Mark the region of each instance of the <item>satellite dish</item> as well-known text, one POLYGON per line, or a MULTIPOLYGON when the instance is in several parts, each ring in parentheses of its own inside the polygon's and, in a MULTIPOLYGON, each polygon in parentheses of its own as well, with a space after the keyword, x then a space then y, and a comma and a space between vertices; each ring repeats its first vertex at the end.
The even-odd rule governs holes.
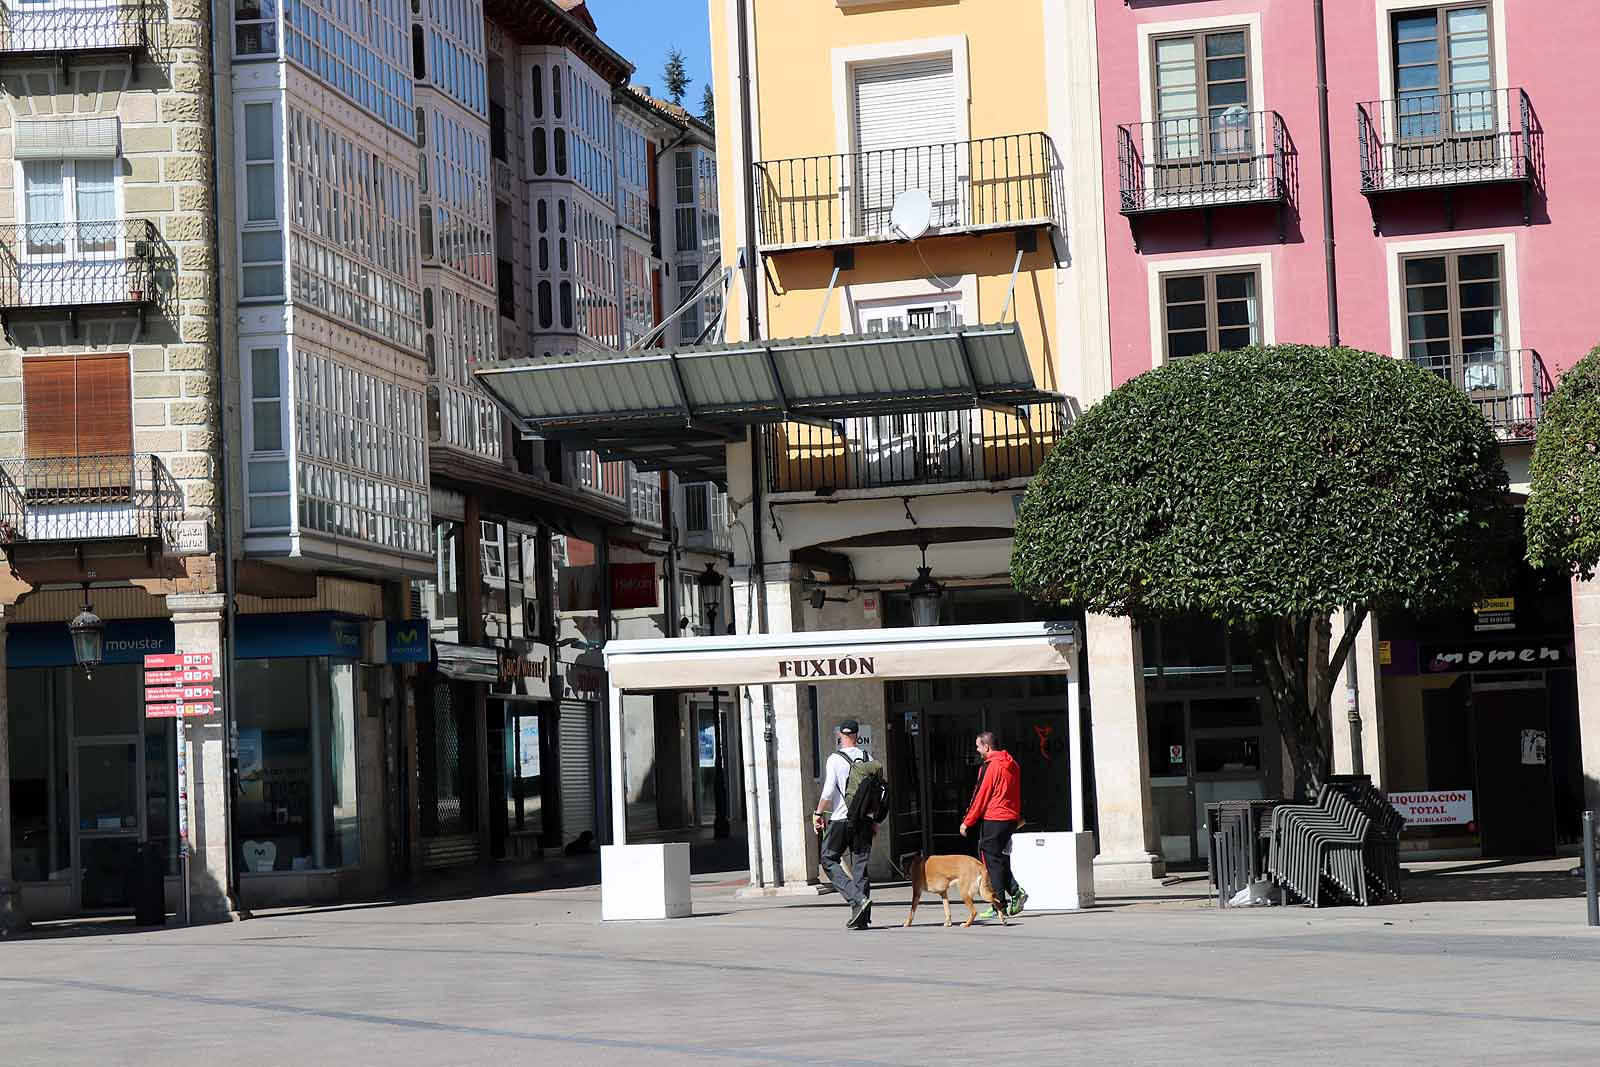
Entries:
POLYGON ((900 192, 895 198, 890 217, 889 227, 890 233, 906 241, 914 241, 926 232, 931 222, 932 204, 929 194, 921 188, 912 188, 900 192))

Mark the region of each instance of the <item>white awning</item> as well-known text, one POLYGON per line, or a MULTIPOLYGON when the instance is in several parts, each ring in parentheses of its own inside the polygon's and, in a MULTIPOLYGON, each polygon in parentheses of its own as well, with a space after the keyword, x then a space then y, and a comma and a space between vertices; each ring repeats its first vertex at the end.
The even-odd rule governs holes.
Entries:
MULTIPOLYGON (((665 689, 695 690, 715 686, 755 686, 948 677, 974 677, 1055 673, 1068 676, 1066 702, 1069 738, 1082 738, 1078 684, 1079 631, 1073 623, 1034 622, 967 626, 893 628, 665 639, 608 641, 603 650, 609 683, 608 712, 612 844, 627 842, 626 811, 627 746, 623 742, 623 693, 665 689)), ((1082 744, 1069 745, 1073 826, 1083 828, 1086 808, 1082 744)), ((761 805, 753 805, 747 817, 761 820, 761 805)))
POLYGON ((1078 647, 1076 628, 1071 623, 1040 623, 893 628, 762 635, 611 641, 603 649, 611 687, 628 691, 848 681, 1075 673, 1078 647))

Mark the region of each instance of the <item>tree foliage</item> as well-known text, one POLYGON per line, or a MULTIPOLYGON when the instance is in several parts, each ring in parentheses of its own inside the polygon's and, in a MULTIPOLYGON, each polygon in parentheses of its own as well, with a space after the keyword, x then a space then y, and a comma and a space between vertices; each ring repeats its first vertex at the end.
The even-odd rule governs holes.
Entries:
POLYGON ((715 128, 715 101, 713 87, 708 82, 703 88, 699 118, 709 127, 715 128))
POLYGON ((687 74, 684 54, 679 48, 671 48, 668 53, 663 73, 664 88, 669 99, 675 104, 681 106, 683 99, 691 80, 687 74))
POLYGON ((1013 583, 1036 598, 1075 604, 1090 612, 1146 618, 1199 614, 1243 626, 1252 638, 1304 791, 1324 781, 1331 757, 1330 697, 1361 620, 1372 610, 1423 609, 1471 600, 1500 559, 1510 516, 1506 476, 1494 437, 1473 403, 1448 384, 1409 363, 1347 348, 1281 345, 1184 358, 1140 376, 1113 391, 1067 430, 1029 488, 1018 518, 1012 563, 1013 583), (1356 621, 1336 648, 1330 645, 1330 615, 1349 606, 1356 621))
POLYGON ((1589 579, 1600 562, 1600 346, 1564 373, 1547 403, 1538 430, 1531 466, 1531 491, 1525 511, 1525 531, 1530 565, 1559 568, 1589 579))

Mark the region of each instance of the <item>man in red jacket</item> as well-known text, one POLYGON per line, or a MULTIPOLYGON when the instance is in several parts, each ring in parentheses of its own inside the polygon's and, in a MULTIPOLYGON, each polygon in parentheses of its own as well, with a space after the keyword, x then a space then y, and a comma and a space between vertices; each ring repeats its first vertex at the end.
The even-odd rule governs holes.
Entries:
MULTIPOLYGON (((1020 769, 1013 756, 997 747, 994 733, 986 731, 975 736, 975 748, 984 765, 972 802, 960 828, 961 835, 966 836, 974 825, 979 827, 979 849, 997 898, 1009 916, 1021 913, 1027 895, 1012 877, 1007 849, 1020 818, 1020 769)), ((998 917, 992 906, 978 917, 985 919, 998 917)))

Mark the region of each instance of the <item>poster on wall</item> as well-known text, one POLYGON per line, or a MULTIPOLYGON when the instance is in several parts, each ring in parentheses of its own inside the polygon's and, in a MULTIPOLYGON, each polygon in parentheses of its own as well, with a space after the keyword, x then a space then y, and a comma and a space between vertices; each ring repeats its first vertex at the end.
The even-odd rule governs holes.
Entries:
POLYGON ((710 723, 705 723, 700 728, 698 740, 698 765, 703 768, 711 768, 716 766, 715 749, 715 726, 710 723))
POLYGON ((1545 731, 1536 729, 1523 729, 1521 733, 1521 764, 1526 765, 1547 765, 1547 735, 1545 731))
POLYGON ((1403 816, 1406 826, 1447 825, 1465 825, 1473 821, 1473 794, 1471 790, 1444 790, 1397 793, 1388 793, 1388 800, 1403 816))
POLYGON ((1510 597, 1484 599, 1473 605, 1475 632, 1489 632, 1515 629, 1515 599, 1510 597))
POLYGON ((518 754, 518 778, 526 779, 538 777, 541 773, 539 720, 537 715, 518 716, 517 750, 518 754))

